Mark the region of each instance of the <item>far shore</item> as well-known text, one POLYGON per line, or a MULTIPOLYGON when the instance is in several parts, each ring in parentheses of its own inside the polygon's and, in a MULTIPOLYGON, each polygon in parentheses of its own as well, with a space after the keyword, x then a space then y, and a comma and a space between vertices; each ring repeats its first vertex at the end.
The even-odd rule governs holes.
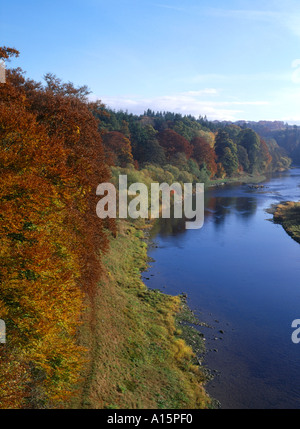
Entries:
POLYGON ((275 223, 281 224, 287 233, 296 241, 300 244, 300 202, 295 202, 289 201, 277 205, 274 210, 273 217, 275 223))
POLYGON ((254 175, 244 174, 240 174, 242 175, 222 179, 222 178, 210 180, 208 186, 209 187, 222 186, 228 184, 234 183, 249 184, 257 184, 262 182, 266 180, 266 176, 262 175, 258 175, 252 174, 254 175))

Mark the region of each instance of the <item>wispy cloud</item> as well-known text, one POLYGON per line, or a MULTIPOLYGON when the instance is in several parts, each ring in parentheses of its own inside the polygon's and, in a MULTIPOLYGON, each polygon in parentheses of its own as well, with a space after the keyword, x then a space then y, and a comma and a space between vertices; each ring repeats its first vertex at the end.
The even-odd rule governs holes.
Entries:
POLYGON ((221 17, 230 19, 258 21, 269 23, 286 29, 295 35, 300 37, 300 28, 299 24, 300 20, 300 6, 299 2, 296 3, 292 0, 287 0, 284 2, 271 2, 270 6, 273 6, 269 9, 238 9, 216 8, 208 8, 203 11, 204 14, 214 17, 221 17))
POLYGON ((215 17, 234 18, 241 20, 241 19, 270 21, 269 20, 279 19, 280 12, 267 10, 263 10, 241 9, 234 9, 212 8, 207 8, 204 12, 205 14, 210 15, 215 17))
POLYGON ((154 4, 154 6, 161 8, 173 10, 178 11, 183 11, 186 10, 182 7, 170 5, 162 4, 154 4))
POLYGON ((197 117, 206 115, 210 120, 235 120, 240 119, 244 112, 244 108, 248 106, 265 106, 270 103, 261 100, 253 101, 220 101, 210 98, 217 95, 218 91, 213 88, 203 90, 182 92, 178 94, 161 96, 150 98, 145 98, 136 96, 120 97, 101 97, 102 101, 109 107, 115 110, 126 110, 139 115, 149 108, 155 111, 170 111, 183 114, 190 114, 197 117))
POLYGON ((183 95, 192 96, 196 96, 213 95, 218 95, 219 93, 219 91, 217 89, 213 88, 208 88, 206 89, 201 90, 193 91, 195 90, 190 91, 182 92, 183 95))
POLYGON ((268 82, 272 81, 279 82, 291 82, 292 71, 288 70, 290 71, 279 73, 275 71, 271 73, 269 72, 252 73, 222 74, 213 73, 209 74, 201 74, 201 73, 190 76, 185 76, 177 80, 178 81, 191 84, 205 84, 205 82, 212 82, 220 84, 236 82, 246 83, 249 82, 268 82))

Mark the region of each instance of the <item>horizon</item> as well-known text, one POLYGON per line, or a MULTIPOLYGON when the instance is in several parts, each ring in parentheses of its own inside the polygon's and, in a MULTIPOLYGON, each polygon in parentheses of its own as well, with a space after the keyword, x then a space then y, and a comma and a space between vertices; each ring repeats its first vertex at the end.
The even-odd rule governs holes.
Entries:
POLYGON ((127 111, 134 114, 141 114, 149 108, 155 112, 168 111, 196 117, 206 117, 210 121, 280 121, 293 125, 300 125, 300 52, 298 48, 300 36, 298 23, 300 18, 300 4, 293 0, 288 0, 283 4, 275 0, 260 1, 234 0, 227 2, 204 0, 199 7, 197 0, 189 0, 183 4, 177 0, 153 1, 122 0, 98 1, 66 0, 63 5, 56 0, 39 3, 33 0, 24 3, 17 0, 13 4, 0 5, 0 26, 3 37, 3 45, 13 47, 20 51, 20 57, 12 61, 11 66, 23 68, 28 77, 40 82, 46 73, 51 72, 66 82, 71 81, 77 86, 87 85, 93 94, 91 99, 100 99, 109 109, 127 111))

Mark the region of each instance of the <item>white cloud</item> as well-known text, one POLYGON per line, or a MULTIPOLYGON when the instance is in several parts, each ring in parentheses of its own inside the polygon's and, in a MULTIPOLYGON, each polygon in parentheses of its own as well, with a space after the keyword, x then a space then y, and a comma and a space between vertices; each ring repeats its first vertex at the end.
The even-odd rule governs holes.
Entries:
POLYGON ((283 121, 289 124, 294 125, 300 125, 300 115, 296 116, 290 116, 282 118, 282 122, 283 121))
POLYGON ((236 120, 240 118, 244 112, 243 107, 250 106, 267 106, 268 102, 259 100, 255 101, 224 101, 212 100, 208 98, 218 94, 217 90, 212 88, 203 90, 182 92, 178 94, 161 96, 150 98, 145 98, 136 96, 126 97, 115 97, 103 96, 100 100, 113 110, 125 110, 137 114, 141 114, 148 108, 155 111, 170 111, 175 113, 190 114, 197 117, 206 115, 210 120, 236 120))
POLYGON ((218 90, 214 88, 209 88, 207 89, 195 91, 189 91, 182 93, 188 96, 195 96, 212 95, 216 95, 218 94, 218 90))

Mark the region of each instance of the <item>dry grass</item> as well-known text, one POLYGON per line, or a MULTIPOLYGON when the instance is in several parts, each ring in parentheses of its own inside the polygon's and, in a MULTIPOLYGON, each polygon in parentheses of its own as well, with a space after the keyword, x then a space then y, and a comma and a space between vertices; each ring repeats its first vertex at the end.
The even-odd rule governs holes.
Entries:
POLYGON ((192 349, 180 338, 175 322, 175 316, 181 307, 181 301, 179 297, 168 296, 157 291, 149 291, 141 280, 140 271, 147 267, 147 247, 142 238, 143 232, 125 222, 120 222, 118 238, 112 239, 109 253, 103 257, 106 273, 100 284, 93 303, 89 303, 80 335, 80 343, 89 348, 89 361, 83 374, 83 380, 79 394, 71 406, 78 408, 149 409, 162 408, 178 409, 191 408, 209 408, 211 402, 203 388, 204 375, 195 361, 192 349))
POLYGON ((287 233, 296 241, 300 243, 300 202, 287 202, 278 205, 275 210, 274 215, 274 221, 281 224, 284 228, 287 233))

